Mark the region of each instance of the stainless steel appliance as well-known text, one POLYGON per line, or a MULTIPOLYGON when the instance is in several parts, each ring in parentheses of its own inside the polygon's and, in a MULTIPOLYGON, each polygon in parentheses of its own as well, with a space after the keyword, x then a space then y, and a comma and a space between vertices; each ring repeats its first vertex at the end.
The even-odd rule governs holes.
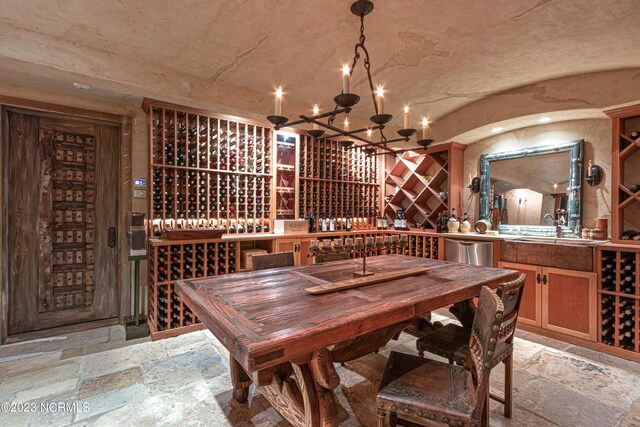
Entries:
POLYGON ((445 260, 450 261, 481 266, 493 266, 493 242, 468 241, 453 239, 445 239, 445 260))

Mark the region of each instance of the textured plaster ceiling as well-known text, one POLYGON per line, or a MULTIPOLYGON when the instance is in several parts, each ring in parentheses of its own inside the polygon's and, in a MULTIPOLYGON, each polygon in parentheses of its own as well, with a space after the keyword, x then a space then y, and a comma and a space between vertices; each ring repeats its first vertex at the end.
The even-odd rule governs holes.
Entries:
MULTIPOLYGON (((134 97, 147 96, 213 108, 226 107, 231 113, 271 114, 273 88, 282 83, 286 93, 285 112, 292 116, 309 109, 315 100, 325 109, 334 107, 331 100, 340 89, 340 65, 351 60, 358 35, 359 20, 349 12, 350 0, 298 0, 174 1, 3 0, 0 4, 0 81, 42 86, 42 79, 54 79, 63 91, 70 81, 89 82, 98 92, 81 96, 134 97)), ((403 103, 410 102, 415 126, 424 113, 437 123, 459 110, 503 92, 548 80, 603 71, 640 68, 640 8, 637 0, 377 0, 374 12, 366 18, 367 45, 371 53, 374 80, 386 86, 387 111, 399 117, 403 103)), ((362 95, 362 105, 352 112, 363 126, 372 109, 362 67, 354 73, 354 91, 362 95)), ((572 97, 576 110, 601 107, 572 97)), ((546 102, 544 89, 534 87, 530 99, 546 102)), ((452 129, 444 138, 460 134, 466 129, 452 129)))

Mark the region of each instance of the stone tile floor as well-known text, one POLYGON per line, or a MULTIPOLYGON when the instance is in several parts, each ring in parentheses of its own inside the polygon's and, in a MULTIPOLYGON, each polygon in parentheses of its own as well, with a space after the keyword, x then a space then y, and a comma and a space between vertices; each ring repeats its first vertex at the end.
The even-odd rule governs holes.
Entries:
MULTIPOLYGON (((208 331, 196 332, 174 338, 152 342, 148 338, 128 342, 124 340, 124 328, 117 326, 22 343, 0 346, 0 403, 37 409, 32 412, 7 412, 4 405, 0 413, 0 426, 156 426, 160 425, 201 426, 289 426, 260 394, 252 388, 249 404, 239 404, 232 400, 228 363, 228 353, 208 331)), ((519 330, 517 334, 514 361, 514 413, 511 421, 502 417, 502 405, 492 401, 491 426, 640 426, 640 364, 628 361, 519 330)), ((393 341, 381 351, 342 366, 336 365, 342 382, 337 390, 340 426, 375 426, 377 421, 374 406, 375 393, 390 349, 415 354, 414 339, 404 333, 397 342, 393 341)), ((492 375, 492 387, 495 392, 502 393, 503 371, 499 366, 492 375)), ((450 321, 436 313, 434 320, 450 321)))

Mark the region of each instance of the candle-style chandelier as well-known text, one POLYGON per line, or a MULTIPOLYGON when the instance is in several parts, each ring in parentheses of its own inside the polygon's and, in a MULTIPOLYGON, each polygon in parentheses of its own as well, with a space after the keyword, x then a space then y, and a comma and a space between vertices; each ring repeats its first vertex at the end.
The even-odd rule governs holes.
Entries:
POLYGON ((417 141, 418 147, 401 150, 394 150, 387 144, 401 141, 408 142, 417 130, 410 127, 409 106, 405 104, 403 119, 403 128, 397 131, 399 138, 388 140, 383 132, 385 125, 391 121, 393 116, 384 112, 384 88, 379 84, 375 90, 370 71, 371 65, 369 53, 365 46, 364 19, 374 8, 373 2, 369 0, 357 0, 351 6, 351 12, 360 18, 360 38, 354 49, 355 53, 351 67, 347 64, 343 65, 342 92, 334 98, 335 106, 333 110, 325 113, 320 113, 316 103, 314 107, 312 116, 301 114, 298 120, 291 121, 286 117, 282 115, 282 104, 283 92, 281 86, 276 90, 275 107, 275 114, 266 117, 274 126, 276 130, 309 122, 314 128, 306 131, 309 135, 317 139, 333 139, 340 136, 346 138, 339 143, 346 148, 352 148, 354 144, 353 139, 369 144, 364 153, 371 155, 390 153, 396 154, 414 150, 427 148, 433 141, 429 136, 429 123, 425 116, 422 120, 422 131, 417 141), (339 114, 349 114, 354 106, 361 100, 357 94, 351 93, 351 76, 362 54, 364 54, 364 64, 373 101, 375 114, 370 117, 373 126, 358 129, 350 130, 348 118, 346 118, 342 130, 333 124, 339 114), (373 130, 378 130, 380 137, 380 141, 374 143, 371 139, 373 130), (333 132, 327 135, 321 127, 333 132), (378 148, 385 150, 380 153, 376 152, 378 148), (366 132, 367 137, 360 136, 366 132), (321 120, 327 118, 326 122, 321 120))

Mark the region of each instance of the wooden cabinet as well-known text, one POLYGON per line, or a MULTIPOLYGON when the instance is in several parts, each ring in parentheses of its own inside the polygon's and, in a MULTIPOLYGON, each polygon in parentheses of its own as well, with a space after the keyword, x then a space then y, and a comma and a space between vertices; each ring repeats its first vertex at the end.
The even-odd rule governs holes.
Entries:
POLYGON ((596 273, 524 264, 501 262, 499 267, 517 270, 527 275, 519 319, 524 324, 528 324, 569 335, 594 341, 597 337, 596 273))
POLYGON ((276 239, 276 252, 293 252, 295 264, 297 266, 301 265, 314 264, 314 257, 308 257, 311 238, 293 238, 291 239, 276 239))

